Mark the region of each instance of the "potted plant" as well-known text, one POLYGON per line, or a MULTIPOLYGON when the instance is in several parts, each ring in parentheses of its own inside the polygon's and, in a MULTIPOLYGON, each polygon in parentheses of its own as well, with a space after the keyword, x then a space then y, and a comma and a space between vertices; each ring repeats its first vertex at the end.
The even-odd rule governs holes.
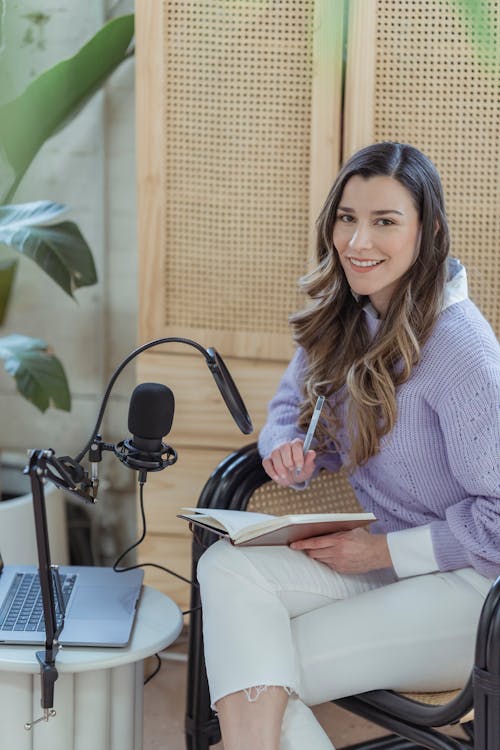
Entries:
MULTIPOLYGON (((24 175, 43 143, 73 118, 120 64, 131 55, 130 46, 134 30, 133 14, 113 19, 106 24, 73 56, 56 64, 34 79, 18 97, 0 106, 0 169, 3 175, 0 188, 0 326, 5 320, 9 301, 15 294, 15 277, 20 257, 28 258, 61 289, 72 298, 78 289, 98 282, 91 250, 78 226, 66 218, 67 208, 62 204, 46 200, 12 205, 13 197, 24 175)), ((43 413, 49 406, 67 411, 71 410, 71 397, 66 371, 51 347, 53 342, 15 332, 0 338, 0 355, 6 370, 15 380, 17 392, 43 413)), ((15 484, 5 496, 11 507, 31 504, 30 494, 25 498, 18 496, 19 492, 25 493, 27 488, 18 472, 9 472, 15 484)), ((1 503, 0 512, 7 513, 6 503, 1 503)), ((1 524, 5 536, 7 525, 2 518, 1 524)))

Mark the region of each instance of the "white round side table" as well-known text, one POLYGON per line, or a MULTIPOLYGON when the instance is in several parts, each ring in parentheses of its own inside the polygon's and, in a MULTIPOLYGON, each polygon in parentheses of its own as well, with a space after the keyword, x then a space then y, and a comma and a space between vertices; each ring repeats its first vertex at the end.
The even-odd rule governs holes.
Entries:
POLYGON ((126 648, 90 648, 64 647, 57 653, 56 664, 59 676, 55 684, 54 705, 56 716, 41 722, 28 731, 24 728, 24 724, 42 715, 40 704, 40 675, 35 653, 41 647, 31 646, 0 646, 0 748, 7 750, 104 750, 141 750, 143 727, 143 660, 174 642, 182 629, 183 619, 178 606, 168 597, 155 589, 145 586, 140 598, 131 641, 126 648))

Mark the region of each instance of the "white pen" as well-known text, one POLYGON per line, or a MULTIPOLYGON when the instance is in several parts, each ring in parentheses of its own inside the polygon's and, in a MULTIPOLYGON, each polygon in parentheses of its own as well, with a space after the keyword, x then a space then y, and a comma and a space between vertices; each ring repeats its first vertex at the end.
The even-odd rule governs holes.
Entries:
POLYGON ((319 396, 316 402, 312 416, 305 438, 303 446, 303 454, 305 455, 310 448, 319 419, 321 411, 323 407, 325 399, 323 396, 319 396))
MULTIPOLYGON (((304 440, 303 447, 303 455, 305 456, 311 445, 319 418, 322 409, 324 404, 325 399, 323 396, 319 396, 316 402, 310 423, 304 440)), ((295 472, 297 476, 301 473, 302 469, 296 468, 295 472)))

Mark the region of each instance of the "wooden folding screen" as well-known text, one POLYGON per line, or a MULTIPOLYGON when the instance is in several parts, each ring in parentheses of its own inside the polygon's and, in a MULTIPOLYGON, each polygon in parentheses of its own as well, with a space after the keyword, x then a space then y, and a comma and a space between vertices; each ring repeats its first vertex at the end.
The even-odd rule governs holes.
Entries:
MULTIPOLYGON (((137 37, 137 130, 140 267, 140 341, 171 335, 190 337, 221 352, 243 395, 257 431, 263 424, 268 403, 292 351, 287 316, 301 304, 296 280, 305 272, 313 240, 313 223, 339 165, 344 3, 340 0, 149 0, 136 3, 137 37)), ((243 436, 231 420, 201 356, 186 347, 172 345, 142 356, 138 368, 139 381, 163 381, 173 389, 176 399, 174 426, 168 440, 180 453, 177 465, 149 477, 145 494, 149 533, 141 551, 141 560, 153 560, 189 574, 189 532, 175 514, 181 506, 195 504, 202 485, 219 459, 233 448, 256 438, 243 436)), ((184 605, 188 602, 187 588, 155 570, 146 578, 184 605)))

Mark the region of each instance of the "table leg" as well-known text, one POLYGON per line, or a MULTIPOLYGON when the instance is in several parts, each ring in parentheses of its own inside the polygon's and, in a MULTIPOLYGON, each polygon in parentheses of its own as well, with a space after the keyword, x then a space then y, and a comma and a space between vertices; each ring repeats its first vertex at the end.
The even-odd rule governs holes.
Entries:
POLYGON ((135 750, 136 696, 136 668, 135 663, 130 663, 111 669, 111 704, 110 708, 111 732, 111 739, 109 750, 135 750))
POLYGON ((111 677, 111 671, 107 669, 84 672, 75 674, 75 709, 74 750, 108 750, 110 743, 111 677))
POLYGON ((144 684, 144 661, 140 659, 135 665, 136 688, 135 689, 135 741, 134 750, 142 750, 143 744, 143 723, 144 684))

